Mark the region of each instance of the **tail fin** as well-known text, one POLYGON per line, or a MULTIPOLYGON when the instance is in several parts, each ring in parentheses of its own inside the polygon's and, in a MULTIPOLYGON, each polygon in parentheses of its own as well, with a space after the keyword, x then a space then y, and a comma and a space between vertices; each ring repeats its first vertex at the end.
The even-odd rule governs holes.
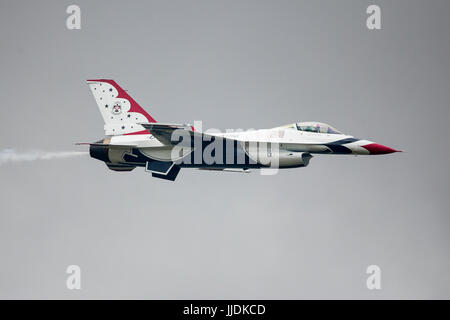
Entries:
POLYGON ((136 101, 129 96, 127 92, 120 87, 114 80, 102 79, 95 80, 86 80, 96 101, 105 123, 104 127, 106 135, 148 134, 148 131, 143 127, 136 123, 151 122, 156 122, 136 101))

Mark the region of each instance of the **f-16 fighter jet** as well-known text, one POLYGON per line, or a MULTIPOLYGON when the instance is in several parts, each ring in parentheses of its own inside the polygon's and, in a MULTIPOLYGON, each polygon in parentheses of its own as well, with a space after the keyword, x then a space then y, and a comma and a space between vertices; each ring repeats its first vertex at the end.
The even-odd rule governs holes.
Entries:
POLYGON ((183 124, 159 123, 149 114, 113 80, 99 79, 87 81, 104 121, 105 138, 93 143, 78 143, 89 145, 90 156, 104 162, 109 169, 116 171, 129 171, 141 166, 154 177, 171 181, 175 180, 181 168, 195 168, 205 170, 247 172, 252 169, 278 169, 306 167, 314 154, 373 155, 389 154, 398 151, 377 143, 344 134, 331 126, 320 122, 298 122, 269 129, 225 132, 209 131, 203 132, 194 126, 183 124))

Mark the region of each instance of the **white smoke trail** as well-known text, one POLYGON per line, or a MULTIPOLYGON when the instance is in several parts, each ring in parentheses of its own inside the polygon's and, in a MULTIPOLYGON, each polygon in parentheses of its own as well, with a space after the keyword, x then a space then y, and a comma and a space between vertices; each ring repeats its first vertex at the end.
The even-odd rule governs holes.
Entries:
POLYGON ((14 149, 4 149, 0 151, 0 166, 6 164, 6 163, 28 161, 43 160, 60 159, 86 155, 88 154, 88 152, 66 151, 51 151, 53 152, 46 151, 34 150, 23 152, 18 152, 14 149))

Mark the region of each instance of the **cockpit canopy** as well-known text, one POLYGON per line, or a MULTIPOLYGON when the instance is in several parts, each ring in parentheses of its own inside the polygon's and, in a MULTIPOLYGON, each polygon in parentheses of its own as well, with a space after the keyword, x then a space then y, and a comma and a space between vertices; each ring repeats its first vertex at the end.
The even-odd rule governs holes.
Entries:
POLYGON ((324 123, 316 122, 300 122, 296 123, 283 126, 283 128, 292 128, 300 131, 317 133, 334 134, 342 134, 342 133, 333 127, 324 123))
POLYGON ((342 134, 341 132, 329 125, 324 123, 314 122, 300 122, 295 124, 297 129, 297 130, 302 131, 319 133, 336 134, 342 134))

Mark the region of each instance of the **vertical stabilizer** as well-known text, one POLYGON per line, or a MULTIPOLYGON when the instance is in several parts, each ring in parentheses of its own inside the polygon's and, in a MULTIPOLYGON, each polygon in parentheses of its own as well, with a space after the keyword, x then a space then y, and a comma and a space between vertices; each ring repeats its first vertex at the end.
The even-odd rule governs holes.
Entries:
POLYGON ((137 123, 156 122, 154 118, 151 116, 113 80, 105 79, 98 79, 94 80, 86 80, 92 92, 105 123, 104 128, 106 135, 148 134, 148 131, 137 123))

